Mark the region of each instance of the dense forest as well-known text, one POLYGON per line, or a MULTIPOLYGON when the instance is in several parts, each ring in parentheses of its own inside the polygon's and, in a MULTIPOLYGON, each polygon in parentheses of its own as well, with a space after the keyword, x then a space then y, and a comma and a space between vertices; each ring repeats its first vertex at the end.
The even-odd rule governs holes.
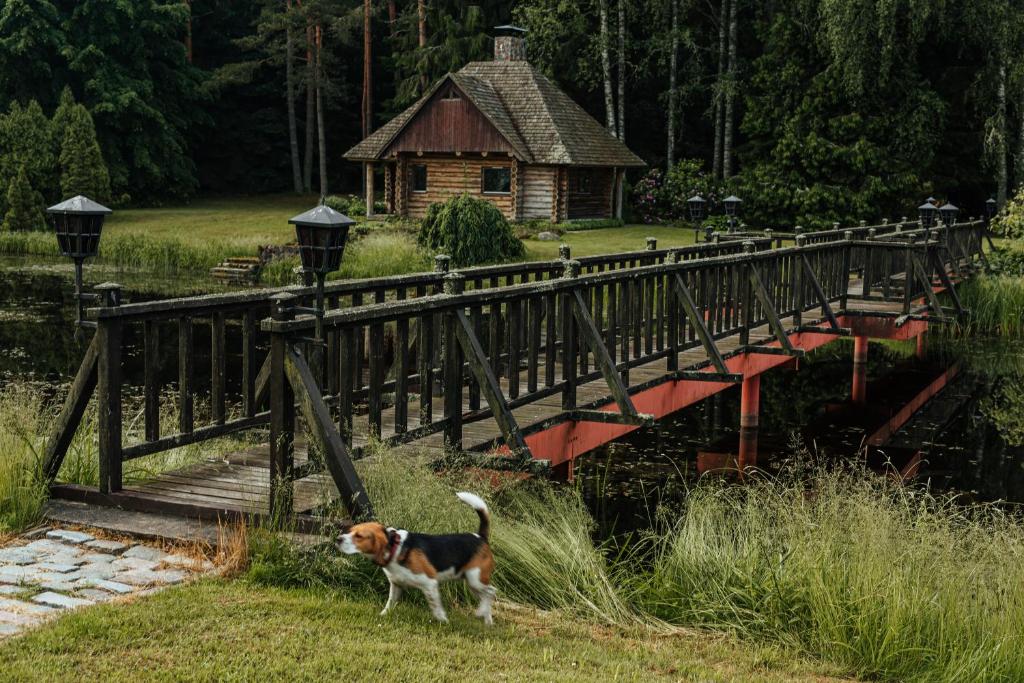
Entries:
MULTIPOLYGON (((58 165, 61 141, 39 134, 45 154, 33 155, 24 137, 27 120, 58 125, 56 111, 80 103, 91 116, 115 203, 154 204, 178 202, 200 193, 250 193, 270 191, 358 192, 360 170, 340 157, 345 150, 417 98, 435 79, 469 61, 490 59, 492 26, 512 22, 527 29, 530 59, 649 163, 651 176, 638 171, 630 183, 669 185, 675 169, 679 194, 701 187, 741 193, 750 222, 775 225, 907 214, 927 194, 952 199, 974 213, 989 194, 1005 195, 1024 178, 1024 17, 1020 0, 533 0, 468 2, 436 0, 3 0, 0 15, 0 113, 0 167, 7 186, 27 164, 29 180, 42 159, 58 165)), ((60 181, 39 168, 42 195, 59 193, 60 181)))

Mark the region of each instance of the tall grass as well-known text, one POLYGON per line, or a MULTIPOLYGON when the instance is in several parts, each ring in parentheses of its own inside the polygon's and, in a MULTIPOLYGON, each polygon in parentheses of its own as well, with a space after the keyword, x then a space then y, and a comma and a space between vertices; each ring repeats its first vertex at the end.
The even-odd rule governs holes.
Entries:
MULTIPOLYGON (((56 402, 46 399, 40 388, 26 383, 0 384, 0 536, 23 530, 40 520, 48 496, 42 473, 46 442, 60 407, 56 402)), ((144 480, 162 472, 181 468, 238 448, 241 444, 237 439, 225 438, 181 447, 125 463, 123 474, 126 483, 144 480)), ((98 437, 95 406, 90 405, 65 457, 57 479, 62 482, 96 486, 99 480, 98 459, 98 437)), ((142 403, 130 397, 125 404, 125 438, 129 441, 142 439, 142 403)), ((161 404, 161 423, 176 424, 177 416, 172 402, 166 401, 161 404)))
MULTIPOLYGON (((411 235, 399 232, 371 232, 365 236, 350 242, 346 248, 340 270, 330 275, 331 279, 369 279, 432 270, 431 255, 419 247, 411 235)), ((296 277, 294 271, 299 265, 298 257, 275 260, 266 265, 261 274, 261 282, 268 286, 281 286, 295 283, 296 277)))
POLYGON ((963 508, 953 501, 902 488, 859 474, 817 472, 808 480, 756 483, 744 489, 708 484, 693 491, 680 518, 655 540, 655 562, 639 593, 643 608, 672 623, 727 628, 755 638, 782 640, 838 663, 859 675, 894 680, 1024 680, 1024 533, 1019 523, 991 508, 963 508))
POLYGON ((976 277, 959 285, 957 290, 963 304, 970 312, 966 319, 946 328, 950 335, 960 337, 970 337, 976 335, 996 336, 1001 338, 1015 340, 1024 339, 1024 278, 1006 275, 976 277))
MULTIPOLYGON (((1017 520, 992 508, 960 506, 956 501, 901 487, 868 473, 813 471, 781 481, 757 481, 741 487, 707 480, 693 490, 683 509, 660 511, 661 526, 625 556, 591 543, 592 521, 576 493, 535 482, 491 488, 491 482, 437 474, 383 453, 360 467, 383 523, 424 532, 471 530, 477 525, 473 513, 455 500, 453 491, 466 487, 486 493, 494 517, 491 540, 497 559, 496 585, 504 598, 608 623, 725 629, 753 639, 778 643, 836 663, 852 674, 885 680, 1024 681, 1024 531, 1017 520)), ((329 546, 312 551, 292 550, 279 536, 254 534, 252 579, 261 582, 323 586, 383 598, 387 590, 383 574, 365 559, 340 556, 329 546)))

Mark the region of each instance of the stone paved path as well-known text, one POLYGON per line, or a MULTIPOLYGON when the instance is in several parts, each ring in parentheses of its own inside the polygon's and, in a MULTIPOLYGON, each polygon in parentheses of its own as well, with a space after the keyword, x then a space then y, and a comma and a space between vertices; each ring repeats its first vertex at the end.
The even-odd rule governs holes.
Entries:
POLYGON ((0 638, 17 633, 69 610, 149 592, 180 583, 200 574, 211 572, 215 567, 206 560, 166 552, 154 546, 99 539, 88 533, 62 528, 52 528, 33 532, 0 549, 0 638))

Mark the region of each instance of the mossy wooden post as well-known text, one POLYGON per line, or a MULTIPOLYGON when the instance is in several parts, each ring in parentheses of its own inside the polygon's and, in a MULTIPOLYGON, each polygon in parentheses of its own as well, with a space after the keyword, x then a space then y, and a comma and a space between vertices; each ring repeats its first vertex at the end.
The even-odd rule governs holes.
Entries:
MULTIPOLYGON (((562 395, 562 409, 570 410, 576 408, 576 394, 578 359, 574 318, 571 312, 574 304, 572 290, 567 290, 561 294, 560 308, 562 316, 561 322, 562 342, 562 373, 564 384, 562 395)), ((578 261, 569 260, 564 262, 564 270, 563 277, 570 279, 575 279, 579 277, 581 265, 578 261)))
MULTIPOLYGON (((98 448, 99 452, 99 488, 102 493, 119 492, 122 487, 122 402, 121 389, 122 337, 122 322, 118 317, 102 317, 98 318, 97 337, 98 350, 97 367, 98 448)), ((101 308, 112 308, 120 305, 121 286, 112 282, 95 287, 99 294, 101 308)))
MULTIPOLYGON (((667 316, 667 348, 669 354, 667 358, 667 371, 672 372, 678 371, 680 306, 673 293, 674 289, 673 280, 679 273, 673 273, 668 280, 668 293, 666 298, 667 316)), ((681 252, 671 249, 668 253, 668 261, 673 264, 681 263, 681 252)))
MULTIPOLYGON (((744 346, 749 344, 751 327, 753 322, 753 299, 749 274, 752 266, 749 259, 742 265, 742 274, 738 283, 740 312, 742 316, 742 324, 739 337, 739 345, 744 346)), ((748 256, 753 254, 756 248, 754 242, 748 240, 743 242, 743 253, 748 256)), ((718 308, 720 302, 716 301, 711 303, 718 308)))
MULTIPOLYGON (((798 254, 794 259, 794 265, 791 270, 793 292, 794 296, 794 307, 795 311, 793 316, 794 324, 798 329, 802 324, 802 320, 803 312, 806 306, 806 288, 804 282, 804 270, 801 263, 803 258, 802 254, 798 254)), ((795 238, 796 246, 801 249, 805 246, 806 240, 805 236, 801 234, 797 234, 795 238)))
MULTIPOLYGON (((291 514, 293 495, 295 400, 294 390, 287 377, 285 365, 289 342, 285 334, 275 333, 271 339, 270 398, 270 484, 269 511, 272 519, 291 514)), ((271 316, 276 322, 294 319, 293 307, 297 304, 297 296, 281 292, 271 298, 271 316)))
POLYGON ((845 311, 847 307, 850 284, 850 276, 853 245, 854 234, 853 230, 846 230, 843 234, 846 245, 842 252, 842 261, 839 275, 841 284, 840 310, 845 311))
MULTIPOLYGON (((456 310, 449 310, 444 315, 444 348, 443 352, 444 364, 444 417, 447 422, 444 441, 447 449, 459 452, 462 448, 462 423, 463 355, 456 335, 459 324, 456 310)), ((444 293, 449 296, 457 296, 463 293, 465 285, 464 276, 458 273, 450 273, 444 277, 444 293)))
MULTIPOLYGON (((441 314, 433 315, 431 326, 433 335, 431 342, 432 355, 430 361, 431 368, 439 368, 442 360, 442 344, 443 324, 441 314)), ((443 292, 443 278, 450 271, 451 259, 449 255, 439 254, 434 257, 434 272, 440 276, 437 283, 434 287, 434 293, 439 294, 443 292)), ((432 395, 441 396, 441 377, 431 372, 428 377, 432 395)))

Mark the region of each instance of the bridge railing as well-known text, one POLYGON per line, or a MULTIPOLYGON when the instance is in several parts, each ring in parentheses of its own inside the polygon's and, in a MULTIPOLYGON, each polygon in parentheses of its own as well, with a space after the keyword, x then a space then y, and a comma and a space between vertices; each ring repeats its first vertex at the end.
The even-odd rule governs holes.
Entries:
POLYGON ((449 444, 460 445, 462 424, 492 417, 503 424, 504 444, 519 450, 505 416, 514 408, 560 394, 568 415, 574 408, 576 386, 603 377, 626 416, 629 396, 623 388, 633 367, 663 358, 672 364, 681 350, 702 346, 721 375, 716 341, 734 336, 746 346, 751 329, 791 316, 798 326, 806 311, 820 307, 824 319, 834 322, 833 306, 846 307, 853 261, 862 258, 864 296, 901 297, 908 302, 927 295, 904 251, 918 252, 925 275, 938 273, 937 258, 964 265, 981 251, 980 224, 965 224, 940 235, 872 236, 862 241, 845 239, 761 252, 770 242, 704 244, 675 250, 647 250, 587 259, 466 269, 455 274, 440 272, 328 285, 323 352, 310 342, 312 318, 287 319, 289 309, 307 302, 314 290, 297 287, 122 305, 117 286, 101 287, 102 305, 90 311, 98 326, 46 448, 46 474, 53 480, 94 392, 99 410, 100 491, 119 492, 124 461, 270 424, 275 478, 291 481, 296 474, 281 456, 282 435, 294 421, 295 393, 321 447, 340 489, 346 490, 344 465, 369 438, 395 444, 443 432, 449 444), (140 356, 143 366, 143 426, 138 434, 124 434, 125 363, 140 356), (160 400, 170 389, 176 401, 176 425, 161 424, 160 400), (470 410, 464 416, 454 401, 464 390, 470 410), (952 248, 968 258, 947 257, 952 248), (411 404, 395 396, 419 397, 411 404))
MULTIPOLYGON (((270 315, 272 298, 284 292, 306 306, 313 304, 314 288, 298 286, 177 298, 137 303, 124 303, 117 285, 101 286, 101 306, 87 312, 99 324, 47 443, 44 465, 48 479, 53 482, 94 392, 100 411, 101 492, 121 490, 123 462, 265 426, 271 421, 266 406, 269 393, 269 337, 259 329, 258 321, 270 315), (128 386, 126 367, 141 364, 141 430, 127 434, 125 426, 137 422, 122 415, 128 386), (172 410, 160 410, 170 397, 172 410), (166 412, 175 417, 168 423, 166 412)), ((435 271, 371 279, 329 282, 325 288, 325 308, 332 310, 420 298, 440 293, 450 263, 447 257, 436 258, 435 271)), ((478 289, 549 280, 562 276, 565 259, 474 267, 463 270, 469 288, 478 289)), ((581 258, 587 272, 605 272, 664 262, 669 252, 648 239, 646 250, 581 258)), ((325 336, 324 363, 329 370, 327 390, 338 392, 341 337, 332 330, 325 336)), ((371 356, 369 346, 380 341, 357 329, 352 350, 354 373, 364 375, 371 356)), ((678 250, 686 260, 741 252, 742 244, 700 244, 678 250)), ((759 240, 758 248, 769 248, 768 240, 759 240)), ((440 331, 433 346, 440 353, 440 331)))
MULTIPOLYGON (((343 495, 357 509, 368 502, 351 465, 368 441, 395 445, 442 433, 446 448, 463 451, 465 425, 494 418, 502 436, 483 448, 501 448, 529 462, 528 429, 521 426, 512 411, 558 395, 563 412, 531 427, 539 430, 565 420, 642 424, 629 396, 629 373, 638 366, 664 359, 666 377, 699 381, 736 382, 725 362, 730 354, 748 351, 799 354, 789 343, 788 331, 804 328, 808 312, 815 330, 842 334, 837 318, 847 310, 848 297, 903 301, 903 317, 944 314, 935 296, 929 267, 941 268, 942 283, 952 288, 946 270, 959 264, 945 260, 941 239, 916 242, 852 240, 807 245, 800 238, 796 247, 758 252, 748 243, 743 254, 684 261, 673 255, 666 263, 584 275, 577 262, 567 262, 562 279, 466 292, 462 273, 446 275, 444 295, 331 312, 324 321, 325 328, 339 332, 343 340, 338 393, 327 392, 321 371, 302 354, 301 345, 314 328, 312 318, 293 316, 294 301, 286 294, 275 299, 275 315, 261 324, 274 337, 271 373, 281 388, 271 401, 271 412, 284 415, 271 426, 271 458, 275 481, 286 483, 311 470, 294 468, 290 447, 296 404, 319 442, 323 460, 343 495), (368 375, 355 374, 352 351, 357 330, 366 327, 374 342, 368 375), (603 401, 578 403, 578 386, 602 380, 619 413, 595 410, 603 401), (700 346, 706 354, 706 371, 678 371, 679 353, 700 346), (861 252, 868 283, 851 293, 851 261, 854 251, 861 252), (760 328, 781 344, 776 348, 754 343, 750 335, 760 328), (718 345, 731 337, 735 343, 729 352, 718 345), (365 415, 353 409, 366 396, 365 415), (432 346, 440 329, 441 353, 432 346)), ((968 224, 951 232, 970 234, 976 227, 968 224)))

